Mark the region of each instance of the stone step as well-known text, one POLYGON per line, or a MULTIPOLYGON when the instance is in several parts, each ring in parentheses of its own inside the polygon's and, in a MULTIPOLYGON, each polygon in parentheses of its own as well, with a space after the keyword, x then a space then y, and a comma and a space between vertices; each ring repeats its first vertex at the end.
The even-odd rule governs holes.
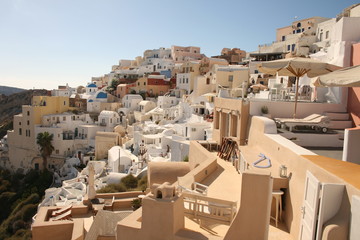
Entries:
POLYGON ((345 112, 341 113, 343 112, 325 112, 325 115, 329 117, 330 117, 331 120, 349 120, 349 113, 345 112))

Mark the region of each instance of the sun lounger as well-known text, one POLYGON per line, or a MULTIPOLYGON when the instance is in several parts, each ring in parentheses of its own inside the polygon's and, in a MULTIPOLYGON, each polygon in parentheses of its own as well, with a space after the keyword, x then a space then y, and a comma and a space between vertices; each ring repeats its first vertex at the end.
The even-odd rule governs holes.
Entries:
POLYGON ((314 130, 318 132, 321 132, 326 133, 328 129, 330 126, 330 118, 327 116, 322 115, 318 114, 312 114, 307 117, 302 119, 284 118, 276 118, 274 119, 276 123, 277 126, 283 128, 288 127, 290 132, 291 131, 296 128, 300 129, 301 128, 314 130))
POLYGON ((62 214, 72 209, 72 205, 69 205, 69 206, 62 208, 52 212, 51 216, 54 217, 62 214))
POLYGON ((50 218, 51 221, 67 220, 71 220, 71 210, 69 210, 57 216, 53 217, 50 218))

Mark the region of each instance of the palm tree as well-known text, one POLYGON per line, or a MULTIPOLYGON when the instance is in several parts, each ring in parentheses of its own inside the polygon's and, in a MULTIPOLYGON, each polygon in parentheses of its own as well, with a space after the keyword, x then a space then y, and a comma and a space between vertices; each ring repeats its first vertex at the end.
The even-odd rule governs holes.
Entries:
POLYGON ((49 132, 42 132, 44 133, 39 133, 37 136, 37 143, 40 147, 40 152, 43 159, 43 168, 44 170, 47 169, 47 159, 52 153, 54 149, 53 144, 52 146, 53 134, 49 134, 49 132))

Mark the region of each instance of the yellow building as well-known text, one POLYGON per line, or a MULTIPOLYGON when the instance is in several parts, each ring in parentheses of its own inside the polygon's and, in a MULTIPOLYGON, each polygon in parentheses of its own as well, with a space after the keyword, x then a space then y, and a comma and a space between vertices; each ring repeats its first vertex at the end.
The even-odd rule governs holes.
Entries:
POLYGON ((147 91, 147 77, 143 77, 139 78, 135 83, 135 86, 130 88, 130 93, 133 90, 137 91, 136 92, 136 93, 145 92, 147 91))
POLYGON ((51 96, 34 96, 32 100, 32 105, 22 105, 22 113, 14 116, 14 121, 13 130, 8 132, 9 156, 11 167, 10 165, 11 170, 21 169, 26 170, 30 168, 40 168, 42 165, 38 157, 39 153, 38 147, 36 143, 35 126, 41 124, 41 120, 44 115, 62 113, 69 110, 69 97, 51 96))

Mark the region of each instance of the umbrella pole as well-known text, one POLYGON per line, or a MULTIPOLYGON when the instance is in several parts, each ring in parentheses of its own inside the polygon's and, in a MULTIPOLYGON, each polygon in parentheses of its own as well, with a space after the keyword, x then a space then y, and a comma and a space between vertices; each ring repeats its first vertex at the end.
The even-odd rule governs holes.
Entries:
POLYGON ((293 117, 295 120, 296 116, 297 109, 298 93, 299 81, 299 77, 296 77, 296 82, 295 97, 295 104, 293 117))

